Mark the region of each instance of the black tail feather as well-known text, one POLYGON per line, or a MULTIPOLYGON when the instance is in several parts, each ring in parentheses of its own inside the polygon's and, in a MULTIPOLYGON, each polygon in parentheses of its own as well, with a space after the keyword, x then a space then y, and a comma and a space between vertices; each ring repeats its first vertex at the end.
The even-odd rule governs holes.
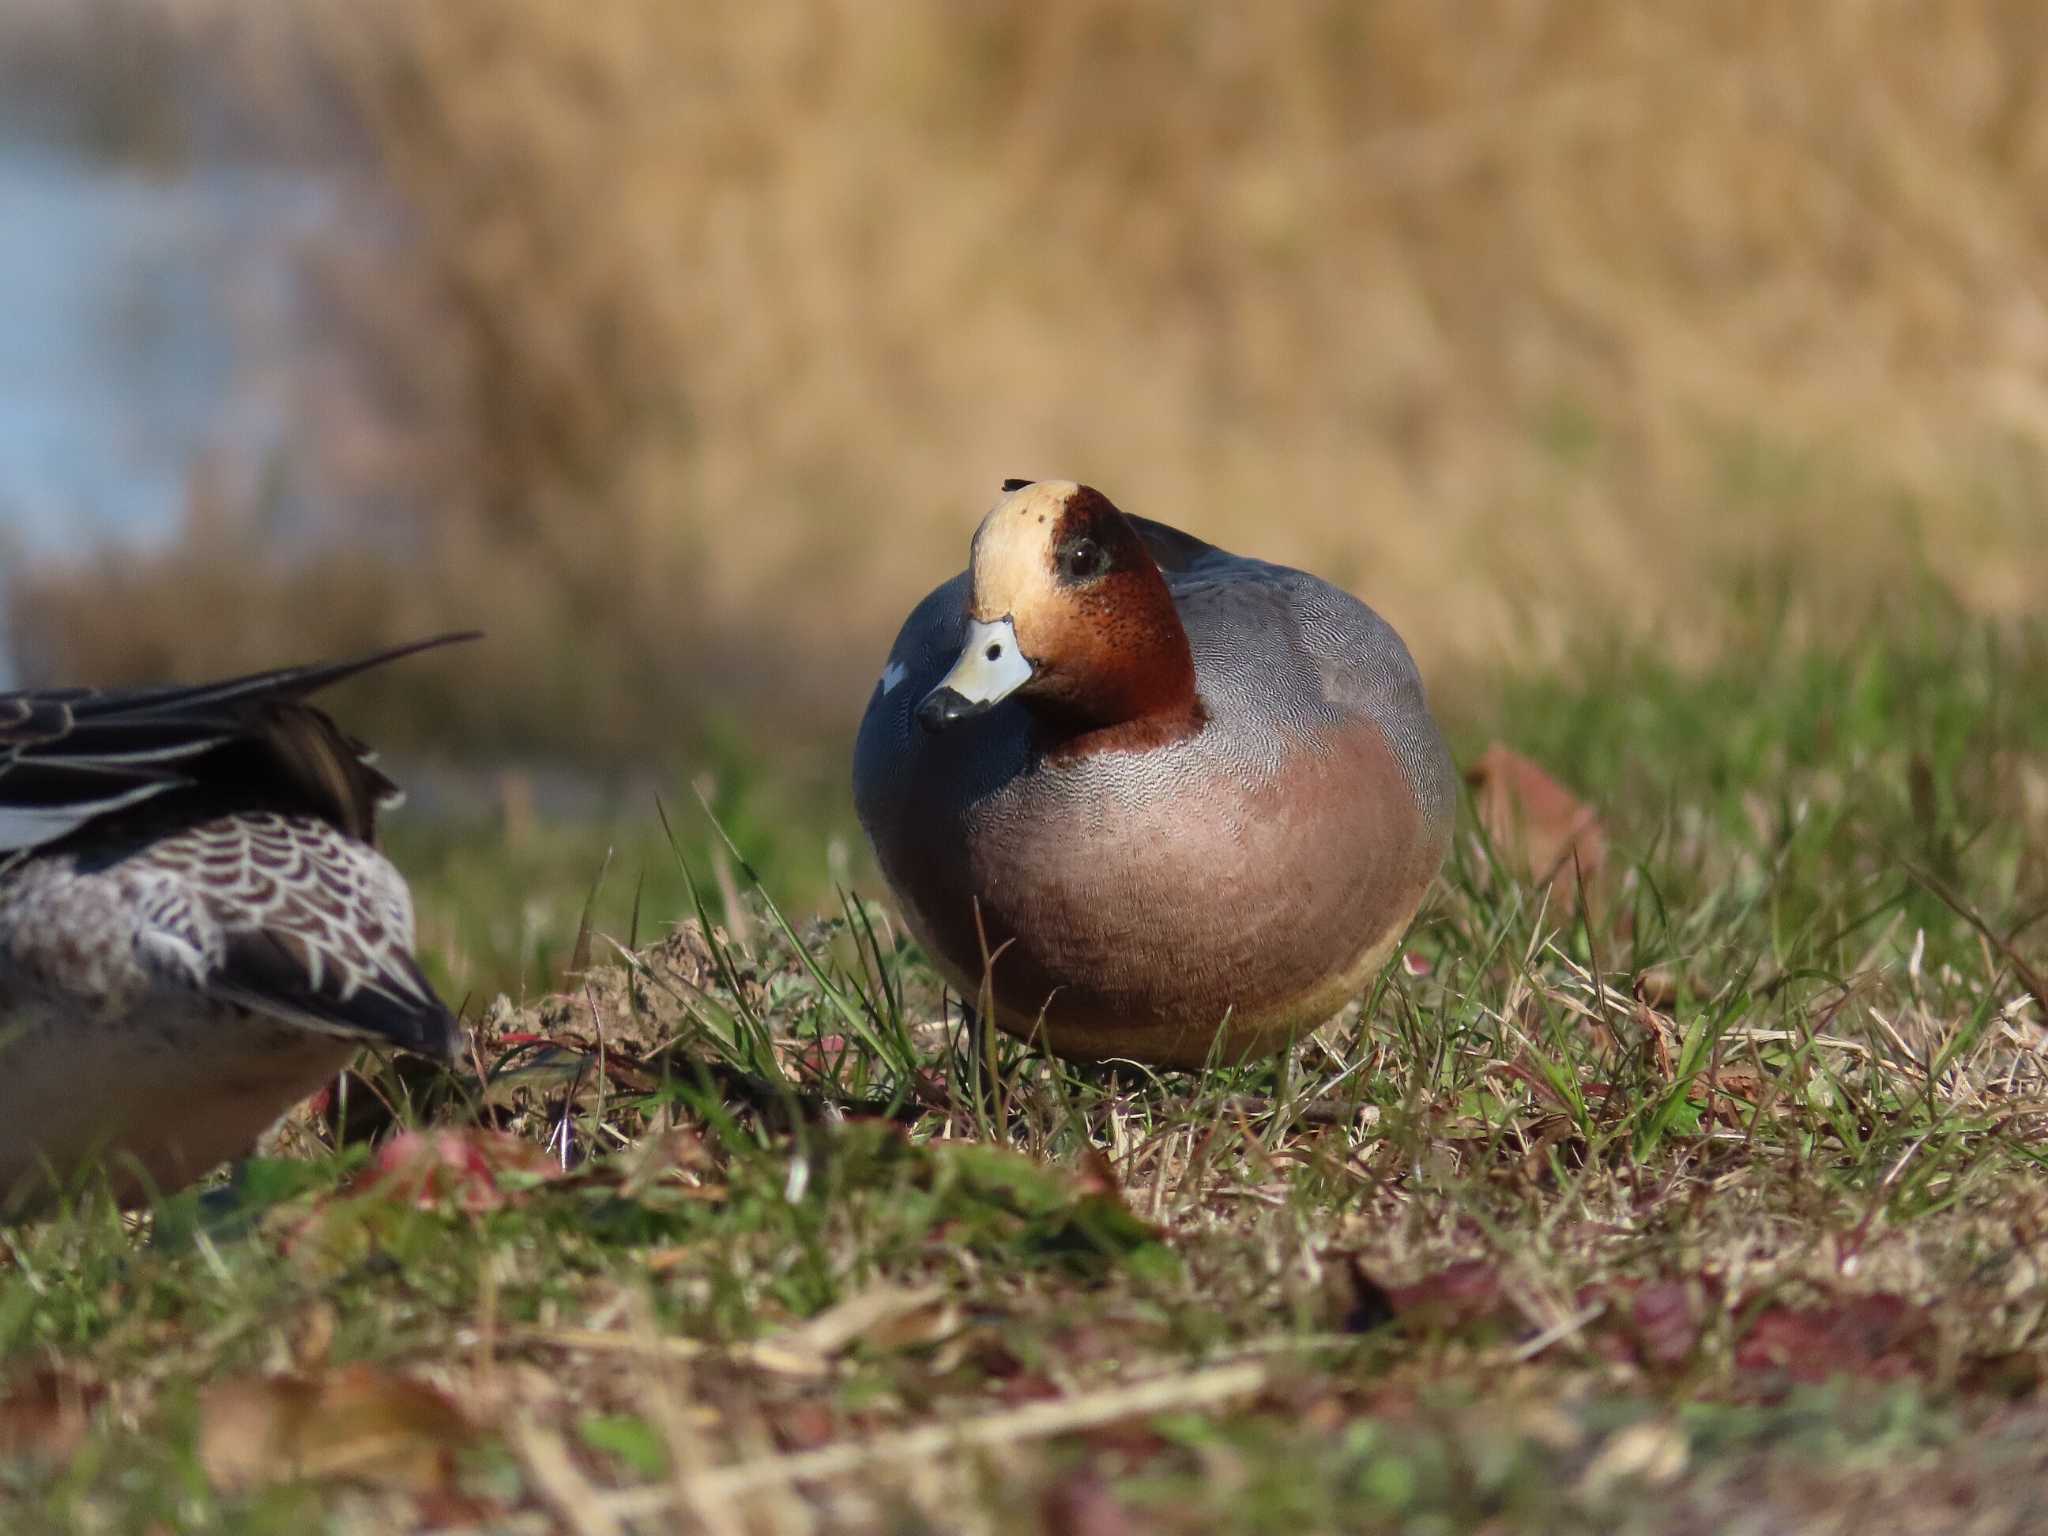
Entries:
POLYGON ((0 695, 0 856, 61 841, 105 816, 176 794, 209 813, 232 809, 280 809, 317 815, 366 842, 374 837, 377 809, 396 793, 390 780, 370 765, 361 743, 339 730, 324 712, 305 702, 312 694, 371 669, 424 651, 479 637, 475 631, 443 634, 335 662, 283 668, 204 684, 104 691, 65 689, 0 695))

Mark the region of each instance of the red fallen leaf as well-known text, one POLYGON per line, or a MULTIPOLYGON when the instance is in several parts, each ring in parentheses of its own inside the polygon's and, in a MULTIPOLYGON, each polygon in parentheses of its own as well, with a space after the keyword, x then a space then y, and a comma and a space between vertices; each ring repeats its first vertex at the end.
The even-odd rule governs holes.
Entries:
POLYGON ((1573 911, 1578 903, 1581 878, 1590 887, 1606 862, 1607 840, 1597 814, 1532 760, 1495 741, 1465 775, 1474 789, 1475 808, 1481 824, 1508 869, 1529 885, 1549 884, 1553 901, 1573 911))
POLYGON ((505 1528, 512 1512, 498 1499, 453 1488, 436 1488, 412 1495, 419 1529, 432 1531, 469 1528, 505 1528))
POLYGON ((1723 1069, 1696 1079, 1687 1087, 1688 1098, 1709 1108, 1713 1121, 1731 1129, 1742 1130, 1764 1098, 1766 1083, 1761 1074, 1748 1070, 1723 1069))
POLYGON ((1083 1198, 1098 1196, 1112 1199, 1120 1204, 1124 1202, 1123 1192, 1113 1165, 1105 1153, 1098 1147, 1090 1146, 1083 1154, 1075 1174, 1074 1193, 1083 1198))
POLYGON ((1039 1529, 1051 1536, 1130 1536, 1137 1528, 1128 1512, 1105 1481, 1091 1474, 1078 1474, 1047 1487, 1039 1499, 1038 1513, 1039 1529))
POLYGON ((993 1395, 997 1402, 1008 1407, 1019 1407, 1029 1403, 1054 1401, 1065 1395, 1057 1384, 1043 1372, 1020 1370, 1009 1374, 991 1373, 1001 1384, 993 1395))
POLYGON ((198 1455, 210 1481, 222 1491, 240 1491, 290 1479, 339 1479, 422 1493, 448 1490, 453 1479, 455 1452, 472 1441, 475 1429, 451 1399, 432 1386, 360 1363, 341 1370, 303 1375, 232 1379, 209 1386, 201 1396, 198 1455))
POLYGON ((432 1210, 448 1205, 471 1213, 502 1209, 522 1192, 503 1183, 504 1174, 541 1179, 558 1178, 563 1171, 544 1149, 534 1143, 502 1132, 469 1129, 405 1132, 381 1146, 371 1166, 351 1185, 350 1194, 377 1194, 432 1210))
POLYGON ((1413 1284, 1382 1287, 1396 1319, 1439 1330, 1456 1329, 1499 1316, 1504 1301, 1500 1272, 1496 1266, 1483 1260, 1467 1260, 1452 1265, 1413 1284))
POLYGON ((1432 965, 1427 958, 1413 951, 1403 953, 1402 962, 1405 973, 1418 978, 1432 974, 1432 965))
POLYGON ((1296 1423, 1308 1434, 1334 1435, 1344 1429, 1354 1418, 1354 1409, 1347 1399, 1335 1392, 1318 1392, 1292 1408, 1296 1423))
POLYGON ((1673 1367, 1690 1357, 1698 1345, 1705 1321, 1702 1312, 1706 1298, 1693 1286, 1681 1281, 1661 1281, 1644 1285, 1636 1292, 1629 1309, 1629 1318, 1635 1332, 1637 1349, 1644 1364, 1673 1367))
POLYGON ((10 1383, 0 1397, 0 1460, 33 1462, 48 1468, 68 1463, 89 1430, 92 1411, 105 1396, 105 1386, 81 1379, 55 1367, 44 1366, 10 1383))
POLYGON ((1762 1096, 1766 1083, 1762 1074, 1752 1070, 1723 1068, 1711 1074, 1694 1079, 1688 1088, 1689 1097, 1701 1101, 1715 1095, 1726 1095, 1752 1102, 1762 1096))
POLYGON ((1098 1455, 1113 1457, 1126 1471, 1144 1467, 1169 1448, 1170 1442, 1144 1417, 1138 1416, 1096 1425, 1080 1433, 1080 1441, 1098 1455))
POLYGON ((1799 1383, 1819 1383, 1840 1374, 1892 1381, 1920 1369, 1934 1326, 1924 1309, 1896 1295, 1879 1293, 1811 1307, 1770 1306, 1755 1315, 1734 1353, 1737 1370, 1775 1373, 1799 1383))
POLYGON ((2008 1353, 1965 1360, 1958 1383, 1965 1392, 1988 1394, 2018 1402, 2035 1397, 2044 1385, 2043 1368, 2041 1361, 2023 1353, 2008 1353))
POLYGON ((775 1412, 772 1433, 777 1447, 784 1451, 805 1451, 823 1446, 834 1440, 840 1432, 838 1420, 829 1404, 812 1399, 802 1399, 781 1405, 775 1412))

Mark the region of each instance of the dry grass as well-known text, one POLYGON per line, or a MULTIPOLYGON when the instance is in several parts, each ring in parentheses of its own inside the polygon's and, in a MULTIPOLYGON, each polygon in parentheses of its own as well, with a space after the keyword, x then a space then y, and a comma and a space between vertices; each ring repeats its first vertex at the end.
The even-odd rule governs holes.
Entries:
MULTIPOLYGON (((516 734, 538 718, 603 747, 649 739, 701 708, 847 723, 896 617, 962 555, 969 526, 1003 474, 1076 474, 1143 511, 1332 575, 1385 608, 1437 676, 1495 657, 1538 658, 1613 625, 1692 659, 1722 644, 1734 585, 1789 586, 1813 629, 1877 605, 1928 567, 1979 610, 2026 610, 2048 582, 2039 521, 2048 420, 2048 104, 2036 77, 2048 23, 2026 3, 1644 6, 1624 0, 1525 0, 1505 8, 1411 0, 1195 10, 1094 1, 775 7, 535 0, 300 2, 274 9, 194 4, 193 38, 269 112, 339 98, 362 131, 358 211, 320 252, 334 339, 296 384, 321 422, 335 534, 374 517, 397 573, 341 585, 322 623, 363 637, 480 619, 500 634, 475 713, 516 734)), ((307 602, 277 603, 265 570, 198 616, 177 557, 131 577, 119 634, 95 622, 104 575, 28 574, 17 612, 49 668, 99 674, 305 650, 307 602)))
POLYGON ((1282 1063, 1197 1075, 1065 1066, 999 1040, 990 1076, 928 968, 878 902, 793 927, 758 893, 666 906, 583 946, 590 962, 562 993, 479 1009, 470 1071, 370 1067, 231 1184, 165 1202, 143 1237, 86 1192, 47 1222, 0 1231, 0 1492, 18 1529, 650 1531, 1551 1531, 2037 1530, 2048 1489, 2040 1431, 2048 1376, 2048 1003, 2038 916, 2048 904, 2048 648, 1937 615, 1893 626, 1848 658, 1776 649, 1683 678, 1638 657, 1617 675, 1522 684, 1499 715, 1601 809, 1608 856, 1586 916, 1567 919, 1467 822, 1399 966, 1282 1063))

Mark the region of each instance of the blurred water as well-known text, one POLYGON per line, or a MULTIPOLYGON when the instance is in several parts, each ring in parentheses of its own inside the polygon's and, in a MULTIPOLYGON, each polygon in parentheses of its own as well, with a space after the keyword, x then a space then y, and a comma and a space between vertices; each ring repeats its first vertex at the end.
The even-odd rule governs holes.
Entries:
MULTIPOLYGON (((201 163, 168 178, 33 139, 0 137, 0 549, 62 550, 107 537, 148 541, 176 527, 195 465, 234 480, 264 474, 284 438, 288 402, 279 383, 302 330, 293 249, 317 227, 328 202, 317 180, 269 166, 201 163)), ((11 672, 0 645, 0 687, 11 672)))

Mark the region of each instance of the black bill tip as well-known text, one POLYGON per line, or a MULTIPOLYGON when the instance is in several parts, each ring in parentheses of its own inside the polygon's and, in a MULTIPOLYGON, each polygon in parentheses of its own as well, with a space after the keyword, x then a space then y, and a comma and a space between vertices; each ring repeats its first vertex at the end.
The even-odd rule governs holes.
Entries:
POLYGON ((947 685, 935 689, 919 704, 916 714, 919 724, 928 732, 936 734, 959 722, 983 714, 991 707, 988 703, 971 700, 947 685))

